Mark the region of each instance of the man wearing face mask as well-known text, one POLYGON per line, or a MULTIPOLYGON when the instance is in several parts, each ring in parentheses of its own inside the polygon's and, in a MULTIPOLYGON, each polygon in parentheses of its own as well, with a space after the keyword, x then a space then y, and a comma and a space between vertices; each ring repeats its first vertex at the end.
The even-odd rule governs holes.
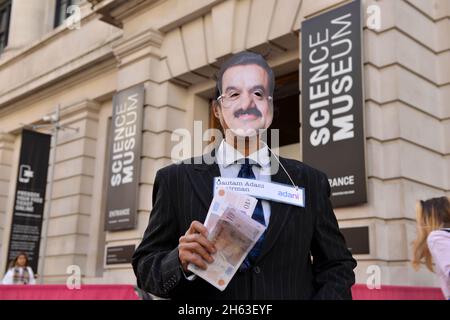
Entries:
POLYGON ((258 54, 243 52, 233 56, 223 64, 218 74, 216 100, 213 106, 214 115, 219 119, 225 135, 218 148, 198 159, 190 159, 185 163, 171 165, 158 171, 155 180, 153 192, 153 207, 143 239, 133 256, 133 266, 139 287, 157 296, 178 299, 351 299, 351 288, 355 280, 354 271, 356 262, 347 248, 341 234, 329 199, 330 188, 325 174, 298 161, 275 156, 261 139, 262 132, 270 126, 273 118, 273 107, 274 75, 264 58, 258 54), (229 178, 245 178, 303 188, 305 193, 305 206, 295 206, 273 200, 259 199, 252 218, 265 225, 267 229, 254 246, 225 290, 221 291, 188 271, 188 263, 204 269, 213 261, 212 255, 217 251, 214 244, 207 239, 207 229, 203 226, 213 195, 213 178, 218 176, 229 178))

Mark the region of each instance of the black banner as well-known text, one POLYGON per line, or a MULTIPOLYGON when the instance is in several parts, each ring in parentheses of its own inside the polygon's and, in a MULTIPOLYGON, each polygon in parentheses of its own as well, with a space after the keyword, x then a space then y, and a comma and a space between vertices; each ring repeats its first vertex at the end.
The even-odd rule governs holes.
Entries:
POLYGON ((331 200, 334 207, 353 205, 366 202, 365 142, 364 129, 364 112, 362 64, 362 38, 361 5, 359 0, 307 20, 302 23, 302 128, 303 161, 323 171, 328 175, 331 188, 331 200))
POLYGON ((12 260, 21 252, 25 252, 29 258, 29 263, 34 272, 37 272, 42 224, 43 218, 48 167, 51 136, 49 135, 23 129, 16 188, 14 208, 8 252, 8 261, 12 260))
POLYGON ((140 174, 140 162, 142 138, 143 109, 144 99, 144 85, 137 85, 116 94, 113 99, 113 110, 111 128, 108 185, 105 230, 111 231, 117 230, 135 229, 136 221, 137 205, 140 174))

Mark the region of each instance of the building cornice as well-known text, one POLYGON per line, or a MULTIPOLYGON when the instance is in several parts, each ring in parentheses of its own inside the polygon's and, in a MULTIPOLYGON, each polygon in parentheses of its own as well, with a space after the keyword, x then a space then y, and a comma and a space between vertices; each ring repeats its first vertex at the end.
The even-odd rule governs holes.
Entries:
POLYGON ((92 4, 92 9, 98 13, 102 16, 100 20, 115 26, 122 28, 123 26, 123 20, 129 17, 142 10, 143 8, 153 4, 160 0, 87 0, 92 4))
POLYGON ((150 29, 149 29, 127 39, 124 39, 114 45, 113 50, 115 56, 119 63, 119 66, 123 66, 134 61, 142 58, 148 56, 152 56, 160 60, 162 54, 160 50, 164 37, 160 32, 150 29))
POLYGON ((99 111, 101 106, 100 104, 94 101, 90 100, 84 100, 74 104, 64 107, 60 110, 60 119, 61 119, 63 123, 69 119, 80 115, 81 114, 91 113, 92 114, 98 114, 99 111))
POLYGON ((9 143, 10 144, 14 143, 14 136, 10 134, 6 133, 1 133, 0 131, 0 149, 10 149, 12 150, 12 148, 6 147, 9 143))
POLYGON ((4 106, 14 104, 19 100, 27 97, 52 86, 58 86, 58 83, 70 77, 74 77, 76 74, 83 73, 86 78, 86 72, 90 74, 96 73, 98 68, 104 69, 104 62, 110 59, 112 63, 111 67, 114 67, 118 64, 112 51, 112 44, 110 43, 94 48, 85 54, 54 69, 50 70, 44 74, 29 80, 10 90, 4 93, 0 97, 0 115, 4 106))

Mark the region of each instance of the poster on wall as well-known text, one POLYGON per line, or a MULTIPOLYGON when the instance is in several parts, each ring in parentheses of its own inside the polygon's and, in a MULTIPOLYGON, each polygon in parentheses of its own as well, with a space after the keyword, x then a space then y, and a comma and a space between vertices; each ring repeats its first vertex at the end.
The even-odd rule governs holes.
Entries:
POLYGON ((144 85, 141 84, 119 92, 113 98, 113 106, 111 124, 111 130, 109 150, 109 164, 107 180, 107 198, 106 211, 105 230, 109 231, 133 229, 136 224, 138 193, 140 174, 140 165, 142 137, 143 114, 144 100, 144 85))
POLYGON ((8 261, 12 261, 19 253, 23 252, 27 254, 29 259, 29 264, 35 274, 37 272, 42 225, 47 181, 47 177, 51 139, 50 135, 24 129, 22 132, 22 139, 16 185, 15 199, 12 220, 9 244, 8 249, 8 261))
POLYGON ((302 34, 301 46, 302 54, 302 105, 301 109, 302 121, 302 143, 303 161, 326 173, 328 177, 331 190, 331 200, 334 207, 349 206, 367 202, 366 185, 363 79, 362 70, 362 39, 361 2, 358 0, 303 21, 301 30, 302 34))

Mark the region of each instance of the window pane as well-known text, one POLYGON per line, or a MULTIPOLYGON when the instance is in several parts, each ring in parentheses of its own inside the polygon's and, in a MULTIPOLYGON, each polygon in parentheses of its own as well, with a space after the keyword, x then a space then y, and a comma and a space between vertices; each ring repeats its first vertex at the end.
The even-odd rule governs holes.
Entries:
POLYGON ((63 6, 58 13, 58 19, 60 25, 65 19, 65 15, 64 6, 63 6))
POLYGON ((66 18, 70 16, 70 13, 67 12, 68 7, 69 7, 73 4, 77 4, 81 2, 82 1, 76 0, 57 0, 56 4, 55 15, 55 20, 54 27, 56 27, 62 24, 66 18))
POLYGON ((9 24, 11 5, 11 0, 7 1, 0 1, 0 54, 7 45, 8 40, 9 24))
POLYGON ((64 7, 63 2, 62 0, 58 0, 56 1, 55 16, 55 20, 54 27, 56 27, 60 25, 65 18, 64 7))
POLYGON ((4 11, 0 11, 0 32, 5 30, 6 26, 6 11, 2 10, 4 11))
POLYGON ((1 9, 0 12, 0 30, 5 30, 7 27, 7 10, 5 9, 1 9))

